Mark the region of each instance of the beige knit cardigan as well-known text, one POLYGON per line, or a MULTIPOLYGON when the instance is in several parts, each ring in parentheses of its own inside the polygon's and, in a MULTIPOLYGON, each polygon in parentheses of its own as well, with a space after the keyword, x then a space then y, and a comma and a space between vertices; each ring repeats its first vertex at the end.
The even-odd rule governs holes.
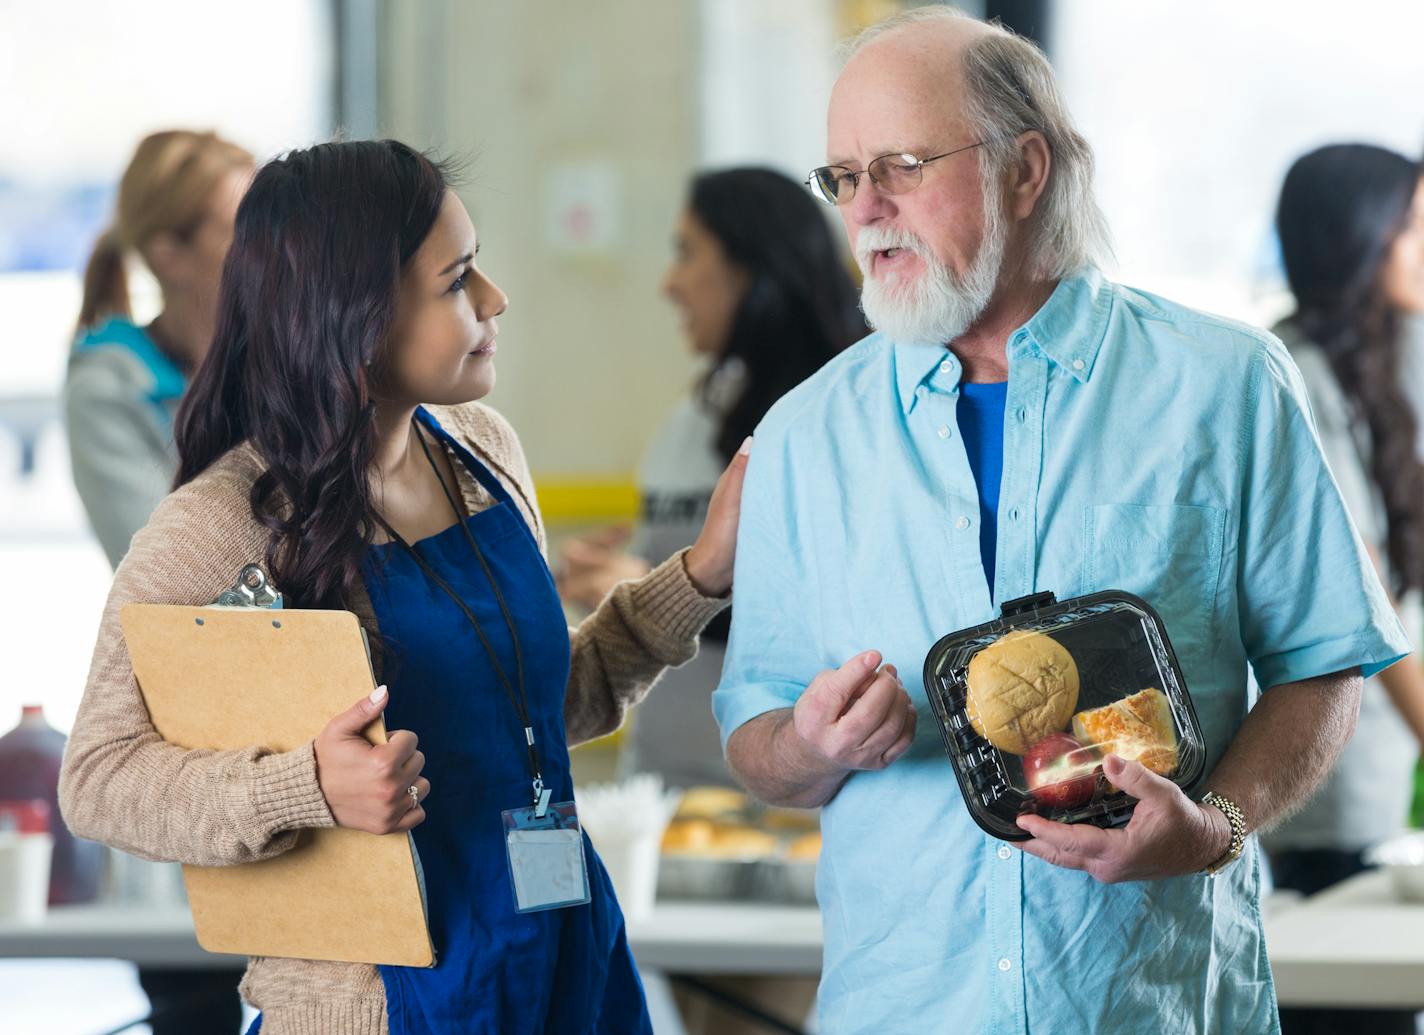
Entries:
MULTIPOLYGON (((262 560, 269 533, 251 517, 248 489, 264 467, 254 448, 239 447, 164 500, 135 538, 116 575, 103 615, 86 689, 67 747, 58 793, 64 818, 75 835, 112 845, 144 858, 210 866, 232 865, 272 858, 294 847, 302 829, 335 825, 319 786, 312 745, 277 754, 258 745, 235 751, 186 750, 164 742, 152 726, 136 682, 117 617, 127 602, 207 604, 232 583, 243 564, 262 560)), ((702 596, 689 579, 680 553, 639 581, 621 584, 592 616, 571 632, 572 666, 564 704, 570 745, 613 731, 666 667, 683 664, 695 655, 699 631, 727 602, 702 596)), ((384 987, 375 966, 274 958, 252 958, 240 988, 244 998, 263 1012, 263 1035, 374 1035, 387 1032, 384 987)), ((510 425, 490 408, 473 404, 430 410, 448 431, 496 472, 545 550, 546 542, 523 452, 510 425)), ((473 514, 494 501, 456 460, 464 502, 473 514)), ((362 590, 352 605, 367 630, 376 630, 369 601, 362 590)), ((353 702, 367 688, 353 687, 353 702)))

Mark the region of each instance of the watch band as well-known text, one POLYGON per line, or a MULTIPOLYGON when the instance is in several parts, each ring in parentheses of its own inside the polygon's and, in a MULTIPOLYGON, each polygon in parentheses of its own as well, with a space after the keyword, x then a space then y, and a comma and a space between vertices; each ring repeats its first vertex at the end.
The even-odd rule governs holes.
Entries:
POLYGON ((1239 858, 1244 850, 1246 835, 1246 826, 1243 812, 1233 801, 1209 790, 1200 800, 1201 804, 1217 807, 1226 817, 1231 829, 1231 841, 1225 854, 1205 867, 1204 873, 1214 876, 1239 858))

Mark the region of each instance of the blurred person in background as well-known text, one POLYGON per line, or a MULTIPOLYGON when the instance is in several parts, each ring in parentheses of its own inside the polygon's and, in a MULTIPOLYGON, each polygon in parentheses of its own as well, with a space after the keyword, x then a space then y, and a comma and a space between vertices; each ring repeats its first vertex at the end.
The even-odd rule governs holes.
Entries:
POLYGON ((173 416, 189 380, 207 352, 213 334, 221 269, 231 240, 235 213, 256 161, 250 153, 210 132, 172 130, 151 134, 139 144, 120 182, 114 222, 97 240, 84 273, 82 306, 64 389, 68 439, 75 484, 90 521, 112 566, 117 566, 134 535, 170 488, 177 463, 172 434, 173 416), (162 312, 145 327, 133 322, 126 264, 136 254, 154 275, 162 292, 162 312))
POLYGON ((663 672, 695 655, 699 631, 727 604, 747 443, 728 466, 697 541, 636 582, 623 583, 578 629, 569 630, 544 557, 545 533, 520 441, 505 419, 479 402, 494 386, 498 324, 508 300, 477 264, 477 233, 440 164, 396 141, 356 141, 300 149, 262 166, 239 208, 212 348, 177 416, 178 486, 136 536, 116 574, 61 778, 60 803, 75 832, 152 857, 208 866, 237 865, 290 852, 304 829, 337 826, 380 834, 410 830, 419 853, 437 965, 423 968, 269 958, 251 959, 242 989, 268 1035, 390 1032, 394 1035, 548 1035, 587 1031, 651 1035, 648 1014, 611 883, 586 837, 588 904, 518 913, 500 813, 529 806, 542 786, 557 803, 574 798, 567 745, 609 733, 663 672), (294 750, 191 751, 163 741, 147 716, 117 618, 127 602, 207 604, 256 558, 289 607, 351 609, 368 633, 382 687, 352 689, 354 702, 311 741, 294 750), (380 715, 393 733, 378 747, 359 734, 380 715))
MULTIPOLYGON (((170 488, 178 462, 173 440, 173 417, 190 378, 205 356, 213 335, 220 274, 232 235, 235 212, 256 164, 253 154, 213 133, 170 129, 142 139, 120 181, 113 224, 97 239, 85 271, 78 330, 63 390, 72 475, 87 516, 112 567, 117 567, 132 538, 170 488), (155 276, 162 293, 162 312, 145 327, 133 321, 126 262, 135 254, 155 276)), ((163 970, 141 966, 138 979, 152 1002, 154 1035, 237 1032, 242 1020, 233 970, 163 970)))
MULTIPOLYGON (((681 400, 656 433, 638 471, 642 516, 630 542, 619 528, 565 543, 559 589, 566 600, 592 611, 619 581, 638 576, 696 540, 714 488, 725 466, 773 403, 867 331, 858 307, 857 288, 827 218, 802 185, 768 168, 738 168, 702 173, 693 179, 675 234, 675 255, 662 283, 663 294, 678 308, 691 349, 710 364, 690 395, 681 400)), ((709 698, 720 676, 727 626, 725 614, 707 628, 698 658, 664 676, 658 690, 636 708, 622 769, 658 773, 672 786, 734 783, 724 761, 709 698)))
MULTIPOLYGON (((1402 371, 1405 322, 1424 313, 1424 185, 1419 164, 1380 147, 1353 144, 1322 147, 1296 160, 1285 178, 1275 216, 1283 261, 1297 310, 1275 328, 1301 371, 1325 455, 1355 524, 1416 646, 1424 629, 1424 469, 1416 444, 1424 395, 1412 394, 1402 371)), ((1320 791, 1292 819, 1265 835, 1276 886, 1310 895, 1366 869, 1365 852, 1406 826, 1420 744, 1424 744, 1424 669, 1416 653, 1364 683, 1357 729, 1320 791)), ((1414 1014, 1408 1012, 1281 1009, 1284 1035, 1349 1031, 1414 1033, 1414 1014)))

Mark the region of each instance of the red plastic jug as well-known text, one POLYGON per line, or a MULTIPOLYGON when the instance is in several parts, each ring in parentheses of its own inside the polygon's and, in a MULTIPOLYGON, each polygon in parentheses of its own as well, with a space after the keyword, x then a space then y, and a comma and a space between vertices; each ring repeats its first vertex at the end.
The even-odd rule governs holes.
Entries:
POLYGON ((49 899, 51 905, 92 901, 99 893, 104 866, 105 853, 102 845, 74 837, 64 824, 57 803, 58 780, 66 738, 45 721, 42 706, 28 705, 23 708, 20 724, 0 738, 0 799, 41 799, 49 804, 50 827, 54 840, 49 899))

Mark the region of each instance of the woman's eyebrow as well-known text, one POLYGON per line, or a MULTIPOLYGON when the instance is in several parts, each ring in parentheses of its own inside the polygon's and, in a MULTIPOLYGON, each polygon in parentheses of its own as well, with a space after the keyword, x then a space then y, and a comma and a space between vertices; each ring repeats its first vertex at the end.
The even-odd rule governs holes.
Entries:
POLYGON ((473 251, 465 253, 450 263, 438 272, 436 276, 442 276, 467 263, 473 258, 473 251))

